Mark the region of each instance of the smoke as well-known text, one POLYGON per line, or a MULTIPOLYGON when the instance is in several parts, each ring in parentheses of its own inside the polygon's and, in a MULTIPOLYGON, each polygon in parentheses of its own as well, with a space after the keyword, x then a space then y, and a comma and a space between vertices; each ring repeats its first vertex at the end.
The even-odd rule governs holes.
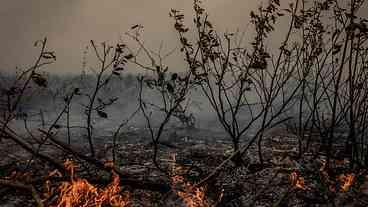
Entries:
MULTIPOLYGON (((0 9, 0 23, 2 30, 0 57, 0 70, 14 70, 16 66, 24 66, 31 65, 38 51, 33 46, 34 41, 48 36, 49 49, 55 50, 57 57, 57 62, 46 69, 53 73, 79 73, 82 65, 82 56, 84 48, 88 45, 89 40, 93 39, 97 42, 107 41, 111 44, 115 44, 120 38, 128 39, 124 34, 133 24, 141 24, 145 27, 144 32, 144 39, 147 46, 156 50, 163 41, 166 50, 174 49, 178 44, 177 35, 173 28, 173 23, 168 14, 171 8, 183 11, 187 17, 186 21, 188 25, 192 24, 192 1, 172 0, 110 0, 106 1, 96 0, 7 0, 3 0, 0 9)), ((248 22, 249 12, 260 2, 256 1, 232 0, 208 0, 203 2, 216 28, 222 31, 232 31, 238 28, 245 28, 248 22)), ((168 60, 170 65, 175 66, 182 64, 182 57, 177 54, 168 60)), ((180 70, 179 66, 173 70, 180 70)))

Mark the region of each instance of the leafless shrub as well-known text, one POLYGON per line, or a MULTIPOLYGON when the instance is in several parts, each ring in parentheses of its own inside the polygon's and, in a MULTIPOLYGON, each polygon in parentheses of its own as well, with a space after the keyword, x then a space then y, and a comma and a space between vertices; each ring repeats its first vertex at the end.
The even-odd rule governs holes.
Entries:
POLYGON ((133 39, 138 45, 137 51, 133 56, 131 62, 148 72, 146 75, 142 75, 138 77, 139 87, 139 107, 144 117, 147 128, 149 131, 153 146, 153 162, 158 169, 167 174, 171 172, 161 166, 158 157, 160 141, 165 128, 172 118, 176 118, 185 124, 194 125, 192 116, 186 114, 186 110, 189 103, 188 100, 188 96, 194 82, 192 74, 187 72, 180 74, 175 72, 171 72, 167 66, 165 66, 163 62, 165 58, 169 56, 174 51, 171 51, 166 54, 161 54, 161 51, 157 52, 153 52, 146 47, 140 38, 140 31, 143 27, 140 25, 132 26, 132 30, 127 35, 133 39), (150 64, 144 64, 137 59, 141 52, 149 60, 150 64), (145 91, 149 91, 154 97, 150 98, 145 91), (157 117, 157 111, 159 115, 157 117))
MULTIPOLYGON (((284 15, 279 8, 279 1, 270 1, 266 7, 260 7, 257 13, 251 12, 251 23, 255 26, 256 35, 251 43, 252 47, 248 49, 234 41, 234 34, 230 33, 223 36, 217 34, 205 11, 201 6, 201 1, 194 1, 195 21, 195 30, 198 40, 194 43, 187 39, 185 34, 190 30, 184 26, 184 15, 176 10, 172 10, 171 15, 175 21, 175 29, 177 30, 184 55, 188 64, 188 71, 198 80, 197 84, 215 112, 219 121, 232 140, 234 152, 238 152, 240 148, 239 144, 241 137, 253 127, 258 127, 256 134, 247 145, 252 145, 258 138, 259 156, 263 164, 261 144, 264 131, 288 119, 280 120, 280 115, 291 106, 294 95, 301 84, 297 84, 290 92, 286 94, 286 88, 297 66, 292 62, 297 62, 300 57, 297 46, 290 44, 290 36, 293 27, 291 26, 280 48, 278 56, 272 57, 266 48, 265 41, 274 29, 274 25, 279 17, 284 15)), ((291 6, 290 11, 292 17, 290 25, 293 25, 297 5, 291 6)))
POLYGON ((352 166, 356 164, 361 166, 365 159, 362 153, 362 149, 366 149, 366 138, 363 132, 365 127, 365 116, 366 89, 365 85, 366 79, 366 58, 367 20, 356 15, 365 2, 352 0, 349 5, 338 1, 314 2, 310 5, 303 2, 303 7, 295 17, 299 21, 294 26, 300 38, 302 57, 298 71, 295 77, 295 81, 303 83, 298 96, 296 131, 300 138, 299 149, 300 155, 309 148, 311 140, 307 137, 306 144, 303 150, 302 139, 312 131, 318 131, 323 150, 326 154, 328 160, 336 156, 339 152, 333 148, 334 144, 339 144, 345 140, 345 149, 340 150, 340 154, 348 157, 352 166), (343 132, 347 133, 346 137, 343 132))

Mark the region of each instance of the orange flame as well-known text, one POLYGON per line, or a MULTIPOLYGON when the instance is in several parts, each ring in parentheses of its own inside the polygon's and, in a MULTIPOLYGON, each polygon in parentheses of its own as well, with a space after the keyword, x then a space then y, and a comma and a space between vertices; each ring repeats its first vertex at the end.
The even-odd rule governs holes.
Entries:
POLYGON ((121 188, 120 185, 120 179, 118 175, 113 171, 113 180, 107 187, 100 189, 96 187, 89 183, 86 179, 76 178, 74 172, 75 166, 71 161, 67 160, 65 164, 66 169, 70 171, 71 177, 71 182, 64 182, 59 186, 58 191, 59 195, 59 199, 56 206, 59 207, 75 207, 79 206, 84 207, 94 206, 98 207, 105 206, 124 207, 129 204, 130 194, 125 194, 124 196, 120 195, 121 188))
MULTIPOLYGON (((209 207, 210 205, 208 201, 206 201, 204 188, 200 187, 195 187, 189 182, 185 182, 185 180, 183 176, 179 175, 174 175, 176 176, 171 177, 171 180, 173 188, 177 195, 182 199, 185 204, 186 207, 209 207)), ((180 166, 176 165, 176 158, 175 154, 172 155, 173 161, 172 170, 174 174, 178 174, 178 172, 182 172, 183 168, 180 166)))
POLYGON ((304 178, 302 176, 301 177, 297 171, 295 171, 291 173, 289 177, 289 182, 290 180, 291 185, 297 188, 304 189, 306 189, 305 184, 304 178))
POLYGON ((353 184, 355 179, 355 175, 354 174, 350 174, 344 175, 346 174, 342 174, 338 176, 338 179, 341 183, 340 191, 343 192, 347 192, 349 189, 353 184))
POLYGON ((178 175, 172 177, 172 183, 174 187, 173 187, 176 193, 183 201, 187 207, 208 207, 210 206, 206 200, 204 190, 204 188, 200 187, 201 188, 194 187, 191 183, 187 182, 185 182, 183 177, 178 175), (179 189, 178 185, 182 187, 182 189, 179 189))
MULTIPOLYGON (((354 183, 355 177, 355 176, 353 173, 349 174, 341 174, 334 178, 331 178, 328 173, 326 169, 326 161, 324 160, 322 160, 322 165, 320 169, 321 176, 323 180, 328 187, 328 189, 332 192, 339 192, 337 191, 343 192, 347 192, 354 183), (337 187, 336 183, 339 183, 340 188, 337 187)), ((344 163, 337 163, 340 164, 344 164, 348 161, 344 161, 344 163)))

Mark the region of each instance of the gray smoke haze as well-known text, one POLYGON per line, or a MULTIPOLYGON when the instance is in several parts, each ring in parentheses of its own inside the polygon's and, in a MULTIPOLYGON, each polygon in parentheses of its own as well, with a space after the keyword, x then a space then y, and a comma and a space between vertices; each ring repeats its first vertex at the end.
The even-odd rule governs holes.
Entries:
MULTIPOLYGON (((144 24, 144 39, 150 47, 157 48, 162 40, 167 51, 177 46, 177 35, 174 31, 172 21, 168 15, 171 8, 181 10, 186 14, 188 24, 192 23, 192 0, 103 0, 2 0, 0 8, 0 21, 1 31, 0 70, 14 70, 16 66, 26 66, 31 64, 38 50, 33 47, 34 41, 48 36, 49 47, 57 53, 57 62, 48 68, 49 72, 64 73, 80 73, 83 51, 91 39, 97 42, 107 41, 112 44, 119 40, 121 35, 125 40, 124 34, 134 24, 144 24)), ((222 31, 233 31, 239 28, 244 31, 248 23, 250 11, 256 8, 260 1, 250 0, 206 0, 204 4, 216 28, 222 31)), ((178 65, 183 57, 176 57, 170 58, 171 63, 178 65)))

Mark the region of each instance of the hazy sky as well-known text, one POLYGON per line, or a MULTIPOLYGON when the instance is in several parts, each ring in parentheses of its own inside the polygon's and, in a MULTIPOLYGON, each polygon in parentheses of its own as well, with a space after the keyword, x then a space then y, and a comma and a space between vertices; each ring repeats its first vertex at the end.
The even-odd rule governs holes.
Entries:
MULTIPOLYGON (((168 15, 171 8, 184 11, 187 16, 187 22, 192 23, 192 0, 1 0, 0 15, 1 36, 0 43, 0 70, 9 69, 13 70, 17 66, 27 66, 32 64, 37 51, 33 46, 35 40, 48 37, 49 47, 56 52, 58 62, 47 69, 51 72, 77 72, 81 70, 83 51, 91 39, 97 42, 107 41, 112 44, 116 43, 120 36, 124 39, 128 39, 124 34, 133 24, 141 24, 145 27, 144 32, 144 38, 148 45, 157 48, 162 40, 168 51, 177 45, 177 37, 172 27, 172 21, 168 15)), ((248 23, 250 10, 254 9, 259 1, 255 0, 204 0, 206 7, 215 26, 222 31, 240 29, 244 30, 248 23)), ((176 62, 179 57, 173 57, 171 61, 176 62)))

